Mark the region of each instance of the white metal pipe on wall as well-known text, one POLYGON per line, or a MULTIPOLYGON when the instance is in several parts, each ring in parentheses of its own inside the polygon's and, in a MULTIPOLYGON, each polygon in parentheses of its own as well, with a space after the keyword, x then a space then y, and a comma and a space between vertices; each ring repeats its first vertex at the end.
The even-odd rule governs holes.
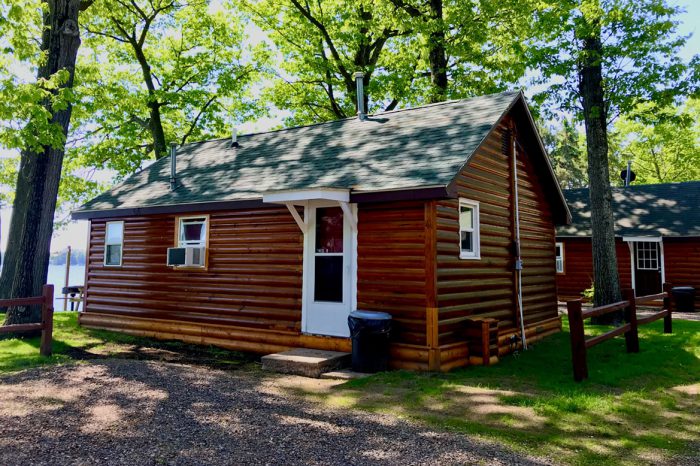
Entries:
POLYGON ((516 236, 516 258, 515 267, 517 275, 518 285, 518 291, 517 302, 520 321, 521 338, 523 349, 527 349, 524 321, 524 316, 522 300, 522 270, 523 266, 521 257, 520 238, 519 198, 518 193, 517 147, 517 143, 515 138, 515 134, 513 134, 512 150, 513 164, 514 190, 514 201, 516 236))

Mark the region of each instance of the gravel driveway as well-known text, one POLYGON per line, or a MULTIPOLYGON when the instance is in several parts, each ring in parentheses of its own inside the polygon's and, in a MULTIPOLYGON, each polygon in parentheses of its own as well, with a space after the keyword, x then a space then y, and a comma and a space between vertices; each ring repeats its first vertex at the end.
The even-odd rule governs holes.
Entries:
POLYGON ((459 434, 439 432, 389 416, 325 407, 279 389, 280 378, 249 371, 227 372, 203 367, 150 361, 104 360, 79 364, 35 369, 0 377, 0 464, 67 465, 130 465, 313 464, 549 464, 546 460, 527 458, 459 434))

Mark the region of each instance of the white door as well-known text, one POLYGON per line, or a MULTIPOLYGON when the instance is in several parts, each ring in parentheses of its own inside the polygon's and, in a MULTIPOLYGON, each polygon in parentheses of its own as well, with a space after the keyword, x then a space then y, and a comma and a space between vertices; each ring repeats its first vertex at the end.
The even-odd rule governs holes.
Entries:
POLYGON ((308 207, 308 228, 305 237, 304 278, 304 301, 302 311, 302 328, 305 333, 345 337, 349 336, 347 321, 354 299, 354 241, 351 221, 347 219, 344 211, 338 205, 315 203, 311 202, 308 207))

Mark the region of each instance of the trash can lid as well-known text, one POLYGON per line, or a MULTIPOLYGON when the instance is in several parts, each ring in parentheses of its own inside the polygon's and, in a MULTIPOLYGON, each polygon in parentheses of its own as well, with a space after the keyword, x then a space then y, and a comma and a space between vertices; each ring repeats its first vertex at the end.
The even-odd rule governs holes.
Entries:
POLYGON ((389 314, 384 312, 361 310, 357 310, 350 313, 350 317, 361 319, 372 320, 391 320, 392 316, 389 314))
POLYGON ((680 287, 674 287, 673 286, 672 291, 686 291, 691 292, 695 291, 694 287, 690 286, 682 286, 680 287))

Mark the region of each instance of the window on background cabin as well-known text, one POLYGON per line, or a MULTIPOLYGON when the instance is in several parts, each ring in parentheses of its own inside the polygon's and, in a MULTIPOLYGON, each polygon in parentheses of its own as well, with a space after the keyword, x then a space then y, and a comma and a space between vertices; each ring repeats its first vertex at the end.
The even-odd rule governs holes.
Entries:
POLYGON ((123 236, 124 223, 120 221, 118 222, 106 222, 105 238, 105 242, 104 265, 109 266, 121 266, 122 262, 123 236))
MULTIPOLYGON (((206 247, 207 229, 207 217, 189 217, 187 218, 180 218, 179 223, 178 247, 206 247)), ((196 250, 192 252, 194 253, 193 262, 196 264, 204 264, 203 258, 199 255, 203 252, 199 250, 196 250)))
POLYGON ((555 245, 556 268, 556 273, 564 273, 564 247, 562 242, 556 242, 555 245))
POLYGON ((480 259, 479 220, 479 204, 474 201, 460 199, 459 204, 459 223, 460 245, 460 258, 465 259, 480 259))
POLYGON ((658 244, 654 242, 636 242, 637 252, 637 268, 640 270, 659 270, 658 249, 658 244))

